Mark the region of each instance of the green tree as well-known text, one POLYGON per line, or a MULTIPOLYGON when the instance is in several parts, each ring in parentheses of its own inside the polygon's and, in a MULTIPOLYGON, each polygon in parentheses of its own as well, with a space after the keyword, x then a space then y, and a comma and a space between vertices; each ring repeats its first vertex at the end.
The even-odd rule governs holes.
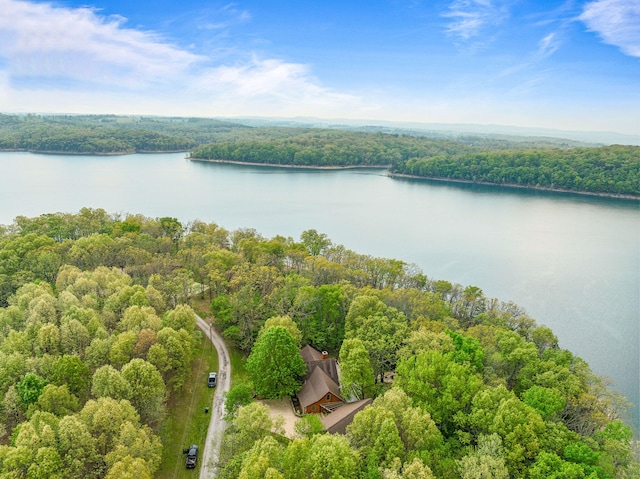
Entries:
POLYGON ((233 418, 239 408, 248 404, 254 400, 254 394, 252 385, 245 382, 240 382, 233 384, 227 393, 225 399, 225 410, 227 418, 233 418))
POLYGON ((509 479, 509 472, 504 461, 504 453, 500 436, 494 433, 490 435, 480 435, 478 439, 478 444, 474 451, 466 455, 456 462, 460 474, 463 479, 509 479))
POLYGON ((117 369, 110 365, 104 365, 96 370, 92 378, 91 392, 93 396, 97 398, 104 397, 109 397, 117 400, 126 399, 130 399, 132 392, 130 384, 117 369))
POLYGON ((295 340, 286 328, 279 326, 275 326, 266 330, 257 340, 246 363, 246 370, 258 394, 262 395, 268 398, 277 398, 294 394, 301 386, 299 378, 305 374, 306 366, 301 356, 295 340))
POLYGON ((240 454, 250 449, 256 441, 266 437, 274 432, 280 432, 283 419, 281 416, 276 422, 271 418, 268 407, 262 403, 258 402, 253 402, 245 406, 239 408, 235 418, 232 423, 232 430, 234 431, 233 442, 235 453, 240 454))
POLYGON ((86 400, 89 394, 90 380, 90 371, 88 367, 78 356, 72 355, 66 355, 59 358, 53 363, 51 373, 52 382, 59 386, 63 385, 67 385, 70 393, 78 397, 81 402, 86 400))
POLYGON ((361 463, 360 459, 356 453, 350 446, 346 438, 340 435, 320 434, 315 436, 311 439, 307 463, 308 467, 306 477, 313 479, 341 479, 354 478, 359 476, 361 468, 361 463))
POLYGON ((275 326, 281 326, 288 330, 296 342, 297 346, 300 347, 302 339, 302 333, 299 329, 295 322, 288 316, 275 316, 266 320, 264 325, 259 334, 261 334, 269 328, 275 326))
POLYGON ((323 433, 325 430, 324 426, 322 422, 318 416, 314 414, 309 414, 302 417, 295 422, 294 428, 297 434, 304 437, 312 437, 313 435, 323 433))
POLYGON ((17 383, 16 388, 22 407, 26 408, 37 401, 47 383, 43 378, 34 373, 29 372, 17 383))
POLYGON ((374 373, 371 364, 369 354, 363 342, 357 338, 344 340, 340 350, 339 358, 341 377, 341 387, 344 398, 354 397, 358 399, 362 399, 373 394, 374 388, 374 373))
POLYGON ((326 234, 318 233, 315 229, 312 229, 301 232, 301 240, 304 245, 307 249, 308 253, 313 256, 317 256, 330 247, 332 243, 326 234))
POLYGON ((38 399, 37 404, 37 408, 42 411, 49 412, 61 417, 76 412, 79 408, 79 402, 77 397, 69 392, 69 390, 66 384, 59 386, 49 384, 46 385, 38 399))
POLYGON ((131 402, 140 414, 141 420, 147 424, 153 426, 158 424, 164 416, 165 411, 166 391, 165 384, 159 371, 151 364, 141 359, 137 358, 127 363, 121 370, 122 376, 129 384, 131 388, 131 402))

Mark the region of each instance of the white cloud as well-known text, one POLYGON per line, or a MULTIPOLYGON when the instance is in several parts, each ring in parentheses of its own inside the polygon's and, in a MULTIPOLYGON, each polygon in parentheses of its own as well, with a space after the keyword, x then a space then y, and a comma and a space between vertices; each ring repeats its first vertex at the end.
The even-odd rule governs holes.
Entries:
POLYGON ((168 75, 173 76, 172 72, 181 71, 202 60, 198 56, 166 43, 157 34, 124 28, 125 20, 116 16, 108 17, 100 16, 95 10, 87 8, 70 9, 54 7, 50 4, 38 4, 13 0, 0 0, 0 56, 4 61, 7 71, 13 79, 23 77, 61 79, 99 84, 125 85, 130 87, 144 86, 168 75))
POLYGON ((489 25, 496 25, 502 22, 507 16, 507 7, 501 3, 494 0, 454 0, 449 6, 448 11, 442 14, 443 17, 452 19, 452 22, 447 25, 447 33, 461 38, 467 40, 478 35, 483 28, 489 25))
POLYGON ((640 57, 640 2, 636 0, 596 0, 586 5, 583 12, 579 17, 591 31, 598 33, 604 42, 618 47, 628 56, 640 57))
POLYGON ((547 57, 553 54, 558 48, 560 43, 556 33, 550 33, 540 40, 538 47, 537 55, 540 57, 547 57))
MULTIPOLYGON (((90 8, 62 8, 49 3, 32 3, 22 0, 0 0, 0 111, 101 112, 194 115, 275 114, 323 110, 330 114, 346 107, 358 108, 359 99, 324 87, 311 74, 307 65, 269 58, 259 58, 249 52, 241 52, 232 63, 220 64, 211 58, 196 54, 170 43, 156 33, 127 28, 126 19, 116 16, 105 16, 90 8)), ((229 3, 226 13, 246 21, 251 15, 229 3)))

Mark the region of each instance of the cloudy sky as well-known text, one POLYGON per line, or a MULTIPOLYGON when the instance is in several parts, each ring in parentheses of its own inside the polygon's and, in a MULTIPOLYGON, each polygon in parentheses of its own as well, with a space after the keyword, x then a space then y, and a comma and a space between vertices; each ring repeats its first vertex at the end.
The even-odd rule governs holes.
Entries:
POLYGON ((492 124, 640 134, 640 0, 433 0, 319 1, 115 0, 51 1, 0 0, 0 112, 112 113, 223 117, 256 116, 341 118, 424 122, 492 124))

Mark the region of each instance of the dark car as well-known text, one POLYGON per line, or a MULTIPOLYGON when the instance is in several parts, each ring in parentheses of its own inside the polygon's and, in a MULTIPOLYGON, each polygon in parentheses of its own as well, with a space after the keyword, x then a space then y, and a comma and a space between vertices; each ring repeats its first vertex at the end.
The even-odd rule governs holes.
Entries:
POLYGON ((188 469, 195 468, 196 466, 197 460, 198 446, 196 445, 191 445, 188 450, 186 460, 186 468, 188 469))
POLYGON ((211 372, 209 373, 208 382, 208 387, 215 387, 217 382, 217 373, 215 372, 211 372))

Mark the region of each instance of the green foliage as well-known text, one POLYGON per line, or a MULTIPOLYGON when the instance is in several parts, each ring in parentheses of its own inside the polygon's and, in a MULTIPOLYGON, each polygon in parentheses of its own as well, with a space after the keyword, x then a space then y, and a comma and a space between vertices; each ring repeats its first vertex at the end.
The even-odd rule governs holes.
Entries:
POLYGON ((258 338, 246 363, 246 370, 258 394, 268 398, 276 398, 292 395, 301 388, 301 384, 298 378, 305 374, 306 366, 300 355, 298 347, 293 337, 285 327, 275 326, 269 328, 258 338))
POLYGON ((245 382, 241 382, 233 385, 226 394, 225 403, 225 409, 227 418, 233 418, 239 408, 248 404, 254 400, 254 393, 252 385, 248 384, 245 382))
POLYGON ((467 181, 472 182, 566 190, 572 191, 640 196, 640 147, 632 146, 613 145, 594 148, 579 148, 573 149, 505 151, 487 152, 471 152, 458 155, 442 155, 425 158, 416 157, 393 166, 392 171, 398 174, 406 174, 424 177, 467 181))
POLYGON ((34 373, 29 372, 16 384, 16 389, 20 399, 22 407, 26 408, 30 405, 36 402, 43 391, 47 383, 43 378, 34 373))
POLYGON ((374 390, 374 373, 371 364, 369 354, 363 342, 357 338, 344 340, 340 350, 339 359, 341 375, 341 388, 343 396, 347 398, 353 397, 359 399, 363 399, 371 396, 374 390))
POLYGON ((221 477, 378 477, 382 478, 531 477, 631 478, 639 472, 630 428, 616 419, 621 402, 581 359, 558 347, 557 338, 514 305, 486 298, 480 288, 430 280, 412 264, 357 254, 308 229, 299 242, 279 236, 267 240, 251 229, 228 232, 214 224, 180 224, 174 217, 148 218, 138 215, 113 215, 86 208, 74 215, 59 213, 32 218, 19 217, 0 234, 0 441, 0 477, 153 477, 160 464, 161 446, 153 428, 161 427, 169 391, 186 390, 199 367, 191 366, 198 337, 193 310, 186 304, 195 292, 203 298, 208 285, 215 326, 242 348, 234 354, 234 371, 244 368, 241 357, 249 355, 246 369, 254 384, 236 382, 227 399, 227 413, 231 421, 221 477), (252 400, 255 391, 268 397, 294 393, 306 369, 299 354, 300 343, 339 353, 344 395, 374 397, 373 404, 356 415, 346 437, 338 438, 322 433, 315 415, 302 420, 297 429, 307 437, 284 440, 279 420, 273 420, 265 406, 252 400))
POLYGON ((297 420, 294 426, 296 433, 301 436, 306 437, 311 437, 317 434, 323 433, 325 429, 323 424, 318 416, 314 414, 309 414, 304 416, 297 420))

